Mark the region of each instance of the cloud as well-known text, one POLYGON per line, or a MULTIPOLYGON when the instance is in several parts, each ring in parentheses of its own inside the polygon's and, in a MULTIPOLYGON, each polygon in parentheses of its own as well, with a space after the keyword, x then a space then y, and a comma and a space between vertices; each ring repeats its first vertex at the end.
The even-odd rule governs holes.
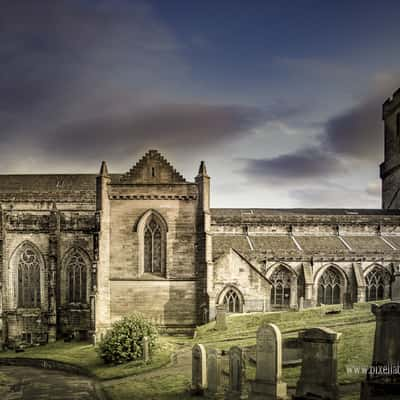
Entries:
POLYGON ((297 204, 302 205, 307 204, 308 207, 313 207, 320 208, 321 206, 329 208, 379 208, 380 204, 379 197, 371 197, 361 190, 356 190, 346 187, 330 187, 322 185, 318 186, 308 186, 292 190, 289 193, 290 198, 294 200, 297 204))
POLYGON ((320 138, 322 148, 341 156, 350 158, 354 160, 369 161, 377 164, 383 157, 383 141, 382 105, 385 100, 400 84, 400 77, 399 73, 387 74, 382 73, 375 76, 373 80, 372 90, 357 105, 346 111, 328 120, 325 124, 323 133, 320 138))
MULTIPOLYGON (((220 102, 214 104, 206 98, 197 99, 191 91, 190 66, 182 54, 183 45, 170 28, 147 2, 120 0, 111 3, 105 0, 96 1, 95 5, 76 0, 45 0, 38 2, 4 0, 0 17, 0 61, 2 68, 0 79, 0 139, 2 143, 1 165, 3 173, 25 164, 20 159, 36 160, 36 168, 40 170, 40 165, 66 165, 66 160, 75 165, 85 163, 90 168, 103 158, 112 161, 135 156, 151 147, 176 152, 189 150, 194 153, 214 148, 224 142, 230 142, 255 133, 257 128, 271 121, 282 121, 301 112, 300 107, 281 103, 265 108, 220 102), (13 163, 5 153, 7 147, 7 153, 20 155, 13 163)), ((197 44, 202 45, 200 36, 197 44)))
POLYGON ((243 171, 247 176, 253 179, 277 182, 281 184, 298 181, 311 180, 320 177, 324 177, 345 171, 345 167, 341 161, 333 155, 322 151, 316 146, 311 148, 304 148, 297 151, 272 158, 260 159, 251 159, 243 160, 247 163, 243 171))
POLYGON ((125 114, 113 114, 92 119, 72 122, 61 127, 48 137, 47 141, 43 144, 45 152, 60 158, 65 154, 72 158, 84 156, 98 160, 98 157, 106 151, 116 158, 125 156, 140 149, 145 149, 153 146, 164 149, 190 149, 194 151, 218 144, 225 140, 231 141, 245 134, 251 134, 252 129, 259 125, 268 116, 258 108, 233 105, 181 104, 163 104, 125 114))
POLYGON ((266 159, 252 159, 246 160, 246 165, 242 172, 247 176, 261 180, 279 180, 283 183, 287 182, 307 180, 311 178, 333 176, 345 172, 345 164, 358 168, 361 164, 367 165, 372 164, 377 166, 383 157, 383 125, 381 119, 381 110, 383 101, 400 81, 398 74, 380 74, 373 79, 373 87, 366 97, 351 108, 329 119, 321 126, 322 131, 315 139, 314 145, 296 150, 290 153, 266 159))

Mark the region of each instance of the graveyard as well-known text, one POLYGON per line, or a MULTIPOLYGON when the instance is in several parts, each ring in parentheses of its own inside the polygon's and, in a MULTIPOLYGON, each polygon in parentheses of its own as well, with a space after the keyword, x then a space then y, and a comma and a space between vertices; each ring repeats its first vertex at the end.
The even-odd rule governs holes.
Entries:
MULTIPOLYGON (((60 342, 46 346, 27 348, 24 353, 6 352, 0 353, 0 357, 33 358, 55 360, 78 366, 97 379, 108 396, 113 399, 192 399, 195 392, 202 393, 201 387, 193 388, 192 379, 192 349, 197 347, 201 358, 212 357, 220 360, 221 375, 227 386, 229 379, 229 349, 234 348, 239 360, 245 353, 246 359, 245 367, 242 372, 244 387, 263 387, 263 383, 250 385, 250 381, 257 380, 257 332, 261 326, 272 324, 277 327, 281 336, 282 349, 281 356, 283 360, 280 374, 281 386, 287 388, 288 393, 294 394, 297 383, 301 375, 301 364, 298 360, 296 342, 304 330, 316 327, 324 327, 330 332, 338 333, 341 339, 337 341, 337 389, 341 398, 348 400, 360 398, 360 384, 365 378, 365 373, 350 372, 349 367, 363 367, 371 364, 374 343, 375 317, 371 310, 371 303, 355 304, 353 309, 343 309, 338 306, 326 306, 295 312, 252 313, 226 316, 225 327, 218 326, 215 321, 196 329, 195 337, 183 337, 161 336, 159 348, 153 353, 149 362, 136 361, 125 364, 109 366, 103 364, 93 346, 87 343, 77 342, 68 343, 60 342)), ((221 385, 217 398, 223 396, 223 390, 221 385)), ((207 372, 203 371, 204 380, 207 372)), ((212 382, 212 376, 207 381, 212 382)), ((230 398, 236 398, 233 393, 230 398)))

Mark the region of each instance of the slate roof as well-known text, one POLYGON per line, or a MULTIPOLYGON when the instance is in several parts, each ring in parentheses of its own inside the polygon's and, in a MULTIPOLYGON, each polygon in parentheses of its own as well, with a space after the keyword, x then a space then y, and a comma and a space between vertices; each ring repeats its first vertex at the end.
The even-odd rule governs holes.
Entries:
POLYGON ((359 255, 363 256, 368 255, 386 254, 390 255, 399 254, 400 248, 400 237, 384 237, 397 248, 395 250, 390 246, 378 235, 350 236, 341 236, 351 248, 351 250, 336 236, 315 236, 311 235, 305 236, 294 236, 292 238, 288 235, 248 235, 254 248, 251 248, 245 235, 219 234, 212 235, 212 255, 214 260, 229 252, 231 248, 241 253, 249 259, 258 258, 267 254, 271 256, 288 257, 332 256, 359 255), (301 250, 295 245, 293 238, 299 243, 301 250))
POLYGON ((246 253, 251 250, 249 243, 245 235, 217 235, 212 237, 213 258, 217 258, 220 256, 229 252, 230 248, 232 248, 240 252, 246 253))
POLYGON ((0 175, 0 201, 70 201, 94 203, 96 194, 96 174, 39 174, 35 175, 0 175))
POLYGON ((249 236, 254 248, 254 250, 259 251, 278 251, 284 249, 297 251, 298 249, 294 242, 288 235, 264 236, 253 236, 249 236))
POLYGON ((389 251, 393 249, 378 236, 343 236, 344 240, 349 244, 353 251, 389 251))
POLYGON ((339 238, 335 236, 296 236, 295 238, 301 247, 303 251, 312 252, 326 252, 343 251, 348 249, 339 238))

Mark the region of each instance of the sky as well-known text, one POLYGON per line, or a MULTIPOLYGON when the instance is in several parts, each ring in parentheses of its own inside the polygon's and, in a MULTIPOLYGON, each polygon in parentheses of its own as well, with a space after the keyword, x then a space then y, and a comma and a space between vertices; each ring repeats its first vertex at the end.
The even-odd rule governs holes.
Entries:
POLYGON ((193 181, 201 160, 205 161, 211 180, 212 207, 292 207, 381 208, 379 166, 383 159, 383 124, 381 118, 381 105, 400 85, 400 1, 340 0, 259 1, 115 0, 0 0, 0 173, 97 173, 102 160, 106 160, 111 173, 126 172, 149 149, 158 149, 188 181, 193 181))

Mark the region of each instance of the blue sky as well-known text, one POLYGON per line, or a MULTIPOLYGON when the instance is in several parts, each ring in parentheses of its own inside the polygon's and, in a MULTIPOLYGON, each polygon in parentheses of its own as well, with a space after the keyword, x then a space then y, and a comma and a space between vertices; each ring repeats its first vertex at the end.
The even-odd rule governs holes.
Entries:
POLYGON ((0 165, 2 173, 97 172, 102 159, 108 160, 110 172, 125 172, 149 147, 158 149, 191 181, 201 160, 205 160, 212 180, 212 206, 217 207, 380 207, 379 163, 383 160, 383 128, 381 120, 381 104, 400 84, 400 56, 398 40, 400 36, 400 3, 392 1, 213 1, 43 0, 39 2, 3 0, 0 18, 0 93, 0 165))

